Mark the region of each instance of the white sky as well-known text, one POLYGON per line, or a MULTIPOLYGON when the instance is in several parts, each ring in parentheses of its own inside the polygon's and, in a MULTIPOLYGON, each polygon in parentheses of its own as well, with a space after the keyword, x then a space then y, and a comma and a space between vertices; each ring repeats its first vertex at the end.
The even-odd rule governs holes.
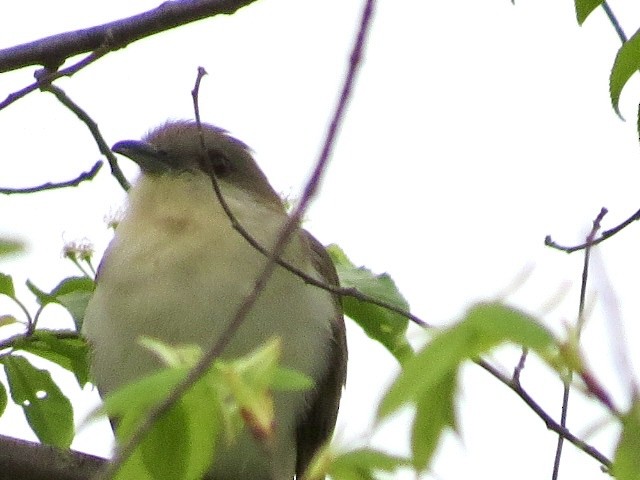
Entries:
MULTIPOLYGON (((637 210, 638 145, 634 122, 640 85, 635 77, 622 94, 621 111, 630 120, 623 124, 610 108, 607 76, 620 43, 602 11, 595 12, 582 29, 576 25, 572 3, 555 1, 461 0, 442 2, 419 0, 380 0, 355 96, 320 196, 309 211, 307 227, 325 243, 338 242, 355 262, 392 275, 418 315, 436 326, 454 322, 472 302, 500 296, 532 313, 546 313, 543 320, 560 334, 564 323, 575 321, 582 257, 551 251, 542 244, 546 234, 568 245, 581 240, 602 205, 610 209, 603 226, 610 228, 637 210), (548 311, 548 302, 562 293, 563 303, 548 311), (526 281, 511 289, 529 271, 526 281)), ((278 191, 296 196, 315 159, 341 82, 361 6, 361 1, 262 0, 232 16, 208 20, 144 40, 112 54, 59 85, 97 120, 108 142, 135 138, 168 118, 192 118, 191 90, 198 65, 210 73, 202 83, 201 108, 203 119, 224 127, 253 147, 259 162, 278 191)), ((549 479, 556 439, 510 390, 473 365, 463 375, 459 408, 462 440, 447 438, 428 478, 549 479)), ((0 198, 1 230, 27 240, 28 254, 0 264, 0 270, 48 289, 75 269, 59 257, 64 241, 90 239, 100 253, 110 238, 102 219, 119 209, 125 197, 105 167, 96 181, 68 191, 0 198)), ((0 186, 24 186, 72 178, 101 157, 85 126, 48 94, 34 93, 0 113, 0 186)), ((595 372, 623 406, 628 392, 618 353, 639 342, 636 248, 640 226, 635 224, 597 250, 589 290, 593 307, 583 342, 595 372), (624 345, 615 339, 618 316, 624 324, 624 345)), ((46 36, 113 20, 156 6, 157 1, 31 1, 6 4, 0 20, 0 48, 46 36)), ((350 329, 350 372, 338 427, 338 441, 349 446, 365 440, 376 403, 395 373, 395 361, 355 328, 350 329)), ((610 455, 613 428, 600 429, 604 414, 573 394, 569 427, 610 455)), ((549 412, 558 417, 562 385, 533 360, 524 372, 523 383, 549 412)), ((561 478, 603 478, 596 462, 567 444, 561 478)), ((401 418, 374 436, 374 444, 401 453, 407 444, 407 425, 401 418)), ((107 427, 85 430, 73 446, 100 454, 108 453, 107 427)), ((0 98, 32 81, 33 68, 0 76, 0 98)), ((629 35, 638 27, 628 22, 640 12, 622 1, 612 3, 629 35)), ((11 412, 0 421, 0 432, 32 438, 11 412)), ((67 388, 80 412, 93 406, 94 395, 67 388)), ((516 358, 511 351, 498 356, 510 371, 516 358)), ((133 179, 137 168, 123 159, 127 174, 133 179)))

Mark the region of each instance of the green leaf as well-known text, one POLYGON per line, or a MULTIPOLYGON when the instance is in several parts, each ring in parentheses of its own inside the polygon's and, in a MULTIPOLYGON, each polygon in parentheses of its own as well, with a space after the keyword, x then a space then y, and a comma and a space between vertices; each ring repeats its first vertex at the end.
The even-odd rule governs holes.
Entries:
POLYGON ((407 403, 416 402, 425 392, 444 381, 444 377, 448 376, 457 370, 464 361, 477 358, 503 343, 510 342, 535 351, 545 358, 551 358, 555 344, 553 335, 533 318, 517 310, 498 303, 486 303, 473 306, 462 321, 452 327, 437 333, 424 349, 406 362, 400 374, 383 399, 379 407, 378 417, 385 417, 407 403))
POLYGON ((443 376, 440 382, 423 392, 417 403, 417 409, 412 431, 412 439, 413 465, 418 470, 424 470, 429 464, 439 442, 442 433, 449 427, 455 430, 457 429, 454 401, 457 385, 457 371, 453 371, 448 375, 443 376))
POLYGON ((95 283, 92 279, 85 277, 70 277, 61 281, 52 291, 51 295, 55 301, 67 309, 73 318, 77 331, 81 331, 82 323, 87 305, 92 295, 95 288, 95 283))
MULTIPOLYGON (((146 412, 169 394, 179 382, 183 380, 188 372, 188 368, 183 367, 162 370, 133 383, 129 384, 106 396, 102 407, 98 412, 106 412, 110 418, 118 420, 116 432, 116 437, 121 445, 125 443, 145 417, 146 412)), ((124 480, 133 478, 142 480, 154 478, 145 465, 142 452, 145 447, 139 445, 134 452, 117 473, 115 479, 124 480)), ((154 435, 152 430, 142 443, 149 441, 149 435, 154 435)), ((163 461, 172 461, 173 457, 169 456, 163 461)))
POLYGON ((12 325, 20 322, 18 320, 15 316, 7 314, 6 314, 4 315, 0 315, 0 327, 5 326, 12 325))
POLYGON ((8 398, 6 389, 4 384, 0 382, 0 415, 1 417, 4 413, 8 403, 8 398))
POLYGON ((29 289, 34 295, 38 301, 39 304, 43 306, 54 301, 50 294, 40 289, 34 284, 30 280, 26 280, 26 285, 29 289))
POLYGON ((612 468, 612 472, 617 480, 638 480, 640 477, 640 457, 637 452, 640 451, 640 403, 636 397, 633 404, 630 409, 622 418, 622 432, 614 456, 612 468))
POLYGON ((97 413, 105 413, 111 418, 119 418, 117 434, 121 434, 125 437, 131 434, 135 424, 135 418, 140 417, 147 410, 168 394, 188 373, 188 367, 164 369, 125 386, 107 395, 104 399, 102 408, 97 413))
MULTIPOLYGON (((382 307, 358 300, 352 297, 343 296, 342 301, 344 313, 358 323, 368 336, 384 345, 401 363, 413 355, 413 351, 406 338, 406 332, 409 321, 406 317, 382 307)), ((390 276, 386 274, 375 275, 369 270, 363 267, 356 267, 337 245, 329 245, 327 250, 335 265, 342 287, 355 288, 359 291, 378 300, 383 301, 405 311, 409 312, 409 305, 397 288, 390 276)))
POLYGON ((14 402, 22 407, 29 424, 41 442, 63 448, 69 448, 74 435, 73 412, 71 404, 53 381, 48 371, 37 369, 26 358, 15 355, 10 355, 2 358, 6 373, 12 398, 14 402))
POLYGON ((278 367, 275 371, 272 379, 271 386, 274 390, 281 391, 301 391, 308 390, 314 387, 315 384, 312 378, 296 370, 283 367, 278 367))
POLYGON ((170 410, 155 421, 152 428, 140 445, 140 452, 144 465, 153 478, 161 478, 165 480, 177 480, 185 478, 189 453, 188 419, 181 402, 177 402, 170 410))
POLYGON ((580 26, 582 25, 591 12, 603 3, 603 0, 575 0, 575 7, 577 20, 580 26))
POLYGON ((3 294, 15 300, 15 290, 12 277, 9 275, 0 272, 0 294, 3 294))
POLYGON ((15 240, 4 238, 0 238, 0 256, 12 254, 20 252, 24 250, 24 243, 15 240))
POLYGON ((368 448, 363 448, 345 453, 335 458, 329 470, 331 477, 337 480, 347 480, 376 479, 375 472, 386 472, 391 473, 400 468, 410 463, 404 458, 396 456, 368 448))
POLYGON ((28 279, 26 285, 36 297, 40 305, 44 306, 50 303, 56 303, 62 306, 68 310, 72 317, 77 331, 81 331, 85 311, 86 307, 95 287, 94 281, 86 277, 69 277, 64 279, 49 293, 39 288, 28 279))
POLYGON ((533 317, 519 310, 500 303, 499 302, 477 304, 469 310, 464 321, 490 344, 484 351, 505 342, 510 342, 536 351, 543 356, 549 354, 549 349, 555 345, 554 338, 550 331, 543 326, 533 317))
POLYGON ((640 31, 637 31, 629 40, 622 45, 618 51, 610 75, 610 96, 613 108, 620 118, 623 118, 619 110, 619 101, 622 90, 630 78, 640 67, 640 31))
POLYGON ((426 347, 403 365, 403 369, 386 394, 378 408, 378 417, 382 418, 394 412, 403 405, 417 401, 423 391, 427 391, 442 382, 444 377, 457 370, 462 362, 470 358, 476 357, 482 350, 475 345, 479 340, 474 338, 473 332, 463 323, 436 334, 426 347))
POLYGON ((89 347, 86 341, 82 338, 78 336, 74 337, 70 336, 65 338, 60 337, 59 332, 42 329, 37 329, 29 336, 15 342, 13 348, 28 352, 46 359, 53 362, 74 374, 80 386, 83 387, 89 380, 89 347))
MULTIPOLYGON (((200 479, 210 466, 213 458, 216 439, 219 429, 217 393, 212 389, 210 381, 205 377, 199 381, 164 415, 158 420, 129 460, 115 477, 119 479, 141 478, 186 479, 200 479)), ((188 372, 188 368, 181 366, 160 371, 113 393, 106 398, 104 408, 111 416, 119 418, 117 436, 122 442, 130 437, 151 408, 168 395, 185 377, 188 372)))
POLYGON ((186 419, 188 436, 187 441, 189 448, 185 462, 188 467, 186 478, 200 480, 209 469, 213 462, 220 425, 219 403, 217 399, 217 392, 212 388, 210 380, 203 378, 192 387, 183 398, 181 402, 183 410, 187 415, 186 419))
POLYGON ((151 352, 166 366, 194 366, 202 356, 202 348, 196 345, 186 345, 174 346, 166 343, 154 338, 145 336, 141 336, 138 340, 139 344, 151 352))

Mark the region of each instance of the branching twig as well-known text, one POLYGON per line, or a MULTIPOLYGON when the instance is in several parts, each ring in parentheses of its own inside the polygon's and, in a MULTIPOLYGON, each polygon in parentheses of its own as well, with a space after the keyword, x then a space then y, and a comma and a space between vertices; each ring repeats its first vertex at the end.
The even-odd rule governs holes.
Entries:
MULTIPOLYGON (((303 280, 308 284, 343 297, 347 296, 365 302, 381 307, 398 314, 412 321, 418 325, 426 328, 430 326, 426 322, 415 315, 389 303, 365 294, 354 288, 346 288, 330 284, 319 280, 281 258, 276 258, 276 263, 303 280)), ((268 258, 271 256, 271 251, 258 242, 244 227, 237 219, 235 215, 229 206, 220 189, 216 178, 214 172, 210 171, 210 176, 212 179, 212 185, 218 201, 233 227, 253 248, 268 258)), ((203 76, 207 74, 206 70, 202 67, 198 67, 198 74, 195 86, 192 92, 196 122, 200 125, 200 114, 197 99, 199 86, 203 76)), ((200 128, 200 141, 204 149, 204 136, 200 128)))
POLYGON ((616 234, 632 223, 636 221, 640 220, 640 209, 617 226, 602 232, 599 238, 593 240, 590 244, 587 242, 573 246, 564 246, 560 245, 553 240, 549 234, 545 238, 545 245, 549 246, 549 247, 569 253, 585 249, 588 245, 593 246, 597 245, 612 236, 616 234))
POLYGON ((93 179, 102 166, 103 162, 99 159, 89 171, 83 172, 73 179, 61 182, 47 182, 38 186, 19 188, 0 188, 0 194, 21 194, 34 193, 43 191, 70 187, 74 187, 85 181, 93 179))
POLYGON ((116 454, 114 459, 104 474, 108 477, 119 469, 161 415, 168 411, 175 402, 208 371, 212 363, 220 354, 255 303, 277 265, 275 261, 283 252, 290 237, 297 228, 306 208, 314 195, 329 159, 335 139, 345 111, 360 62, 367 32, 370 26, 374 0, 367 0, 362 16, 360 28, 353 49, 347 74, 339 101, 325 139, 324 145, 312 175, 303 192, 300 202, 283 227, 270 254, 269 259, 261 273, 257 278, 253 289, 242 303, 227 327, 214 346, 209 350, 181 383, 172 391, 170 395, 150 411, 142 423, 125 444, 116 454))
MULTIPOLYGON (((607 209, 603 207, 593 222, 592 228, 586 239, 580 294, 579 298, 578 319, 576 327, 576 337, 578 341, 581 335, 585 320, 584 314, 588 275, 591 249, 596 235, 601 226, 601 222, 603 218, 607 213, 607 209)), ((571 386, 572 372, 569 372, 567 377, 564 382, 560 425, 566 429, 566 423, 568 411, 568 405, 571 386)), ((557 480, 559 473, 564 437, 559 434, 557 443, 552 476, 552 480, 557 480)))
POLYGON ((91 118, 89 114, 85 111, 77 104, 60 88, 51 84, 46 84, 41 87, 42 91, 47 91, 55 95, 58 100, 78 117, 88 128, 95 140, 101 153, 106 157, 111 168, 112 174, 126 192, 129 188, 130 184, 119 167, 117 159, 104 139, 100 131, 96 122, 91 118))
POLYGON ((130 17, 90 28, 54 35, 28 43, 0 50, 0 73, 32 65, 42 65, 51 70, 55 70, 70 57, 99 49, 107 40, 111 46, 110 50, 122 48, 136 40, 198 20, 220 14, 231 14, 256 0, 183 0, 179 1, 166 1, 155 9, 130 17))
POLYGON ((565 427, 556 422, 519 384, 510 379, 484 360, 477 360, 476 363, 517 394, 527 405, 545 424, 548 428, 567 440, 579 449, 598 461, 608 469, 611 465, 611 460, 609 459, 594 447, 584 441, 573 434, 565 427))
POLYGON ((40 89, 44 85, 49 84, 60 77, 71 76, 81 69, 97 60, 109 52, 109 46, 103 46, 90 54, 86 57, 75 64, 61 70, 53 70, 45 69, 44 71, 36 72, 37 81, 26 87, 7 96, 5 100, 0 103, 0 110, 1 110, 33 91, 40 89))
POLYGON ((528 355, 529 351, 527 348, 523 347, 519 361, 514 370, 512 377, 512 381, 520 387, 520 380, 521 374, 524 369, 528 355))

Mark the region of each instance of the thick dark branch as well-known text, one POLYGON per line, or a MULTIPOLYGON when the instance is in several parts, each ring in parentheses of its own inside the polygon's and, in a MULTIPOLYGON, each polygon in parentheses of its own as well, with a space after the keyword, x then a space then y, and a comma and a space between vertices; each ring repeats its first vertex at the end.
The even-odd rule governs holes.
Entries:
POLYGON ((57 69, 69 57, 95 50, 108 43, 114 51, 142 38, 185 24, 219 14, 231 14, 242 7, 254 2, 256 0, 182 0, 180 1, 168 1, 153 10, 127 18, 90 28, 55 35, 24 44, 0 50, 0 73, 17 69, 32 65, 42 65, 51 70, 57 69))
POLYGON ((0 435, 0 477, 15 480, 85 480, 93 477, 106 462, 105 459, 74 451, 60 449, 50 446, 0 435))

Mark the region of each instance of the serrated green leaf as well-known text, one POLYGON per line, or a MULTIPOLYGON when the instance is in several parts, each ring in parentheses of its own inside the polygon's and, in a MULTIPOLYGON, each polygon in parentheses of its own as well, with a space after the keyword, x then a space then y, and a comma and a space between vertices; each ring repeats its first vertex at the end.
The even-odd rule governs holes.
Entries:
POLYGON ((640 67, 640 31, 637 31, 633 36, 620 47, 616 56, 610 75, 610 96, 613 108, 620 118, 623 118, 619 110, 619 101, 622 90, 630 78, 640 67))
MULTIPOLYGON (((406 338, 408 318, 382 307, 350 297, 344 296, 342 300, 345 315, 357 322, 369 337, 379 342, 387 348, 401 363, 413 355, 413 351, 406 338)), ((409 305, 397 288, 390 276, 386 274, 375 275, 368 269, 354 265, 337 245, 331 245, 326 248, 334 263, 342 286, 355 289, 365 294, 408 312, 409 305)))
POLYGON ((15 300, 15 290, 12 277, 9 275, 0 272, 0 294, 3 294, 15 300))
POLYGON ((191 366, 195 365, 202 355, 202 348, 197 345, 184 345, 174 346, 151 337, 141 336, 138 340, 138 344, 150 351, 166 366, 191 366))
POLYGON ((277 391, 302 391, 311 389, 315 384, 312 378, 296 370, 290 369, 283 367, 278 367, 275 371, 271 383, 271 387, 277 391))
POLYGON ((424 391, 417 402, 417 409, 412 429, 412 440, 413 464, 415 469, 422 470, 428 467, 442 435, 447 428, 457 429, 454 401, 457 385, 457 371, 453 371, 448 375, 443 376, 439 383, 424 391))
POLYGON ((4 384, 0 382, 0 415, 1 417, 4 413, 8 403, 8 397, 5 385, 4 384))
POLYGON ((71 337, 63 338, 59 336, 59 332, 38 329, 33 332, 33 334, 15 343, 14 348, 28 352, 46 359, 56 364, 73 373, 81 388, 89 381, 89 347, 86 341, 80 337, 71 337))
MULTIPOLYGON (((210 382, 205 378, 196 383, 154 426, 130 459, 116 475, 117 479, 143 478, 190 479, 200 479, 210 466, 212 461, 219 427, 218 403, 210 382)), ((163 370, 125 387, 106 398, 104 408, 110 415, 119 418, 117 433, 118 439, 125 440, 132 434, 150 409, 169 394, 188 372, 188 368, 183 366, 163 370)))
POLYGON ((5 326, 12 325, 18 323, 19 323, 16 317, 12 315, 6 314, 4 315, 0 315, 0 327, 5 326))
POLYGON ((94 281, 86 277, 68 277, 59 282, 50 293, 39 288, 29 280, 25 283, 29 289, 36 297, 39 304, 43 306, 52 303, 56 303, 68 310, 72 317, 77 331, 81 331, 85 311, 86 307, 95 287, 94 281))
POLYGON ((468 311, 465 321, 490 345, 482 350, 487 350, 504 342, 510 342, 534 350, 543 355, 555 344, 553 335, 533 317, 519 310, 500 303, 479 303, 468 311))
POLYGON ((379 417, 387 416, 405 404, 415 402, 428 390, 441 383, 444 377, 456 371, 464 361, 477 358, 503 343, 510 342, 536 351, 544 358, 551 356, 555 343, 552 335, 532 317, 517 310, 498 303, 484 303, 473 306, 459 323, 436 334, 428 345, 420 352, 406 362, 402 371, 381 402, 378 413, 379 417))
POLYGON ((125 437, 131 433, 136 421, 129 420, 140 416, 160 399, 165 397, 188 373, 188 367, 178 367, 161 370, 108 394, 103 400, 103 407, 96 413, 105 413, 111 418, 119 418, 118 431, 125 437))
POLYGON ((177 402, 171 410, 156 420, 152 428, 140 445, 139 449, 144 465, 153 478, 161 478, 165 480, 181 480, 185 478, 189 456, 189 445, 190 439, 188 433, 189 422, 181 402, 177 402))
POLYGON ((69 277, 60 282, 54 289, 51 294, 55 301, 67 309, 73 318, 77 331, 81 331, 82 323, 87 305, 92 295, 95 288, 95 283, 92 279, 85 277, 69 277))
POLYGON ((603 0, 575 0, 575 7, 577 20, 580 26, 582 25, 591 12, 603 3, 603 0))
POLYGON ((613 460, 612 471, 617 480, 638 480, 640 477, 640 457, 637 452, 640 451, 640 404, 638 398, 635 398, 630 410, 622 417, 622 430, 613 460))
POLYGON ((12 254, 20 252, 24 250, 24 244, 18 241, 5 238, 1 238, 0 241, 0 256, 12 254))
POLYGON ((362 448, 337 456, 333 461, 329 470, 331 477, 337 480, 350 480, 373 479, 377 478, 374 472, 384 472, 391 473, 398 469, 408 465, 410 463, 404 458, 368 448, 362 448))
MULTIPOLYGON (((115 433, 119 443, 124 444, 144 418, 148 410, 168 395, 173 388, 189 373, 186 367, 162 370, 107 395, 101 408, 97 413, 106 413, 109 417, 118 419, 118 426, 115 433)), ((121 480, 136 479, 145 480, 154 478, 147 469, 139 446, 115 475, 114 479, 121 480)))
POLYGON ((50 294, 38 288, 34 283, 27 279, 26 285, 30 291, 34 294, 39 304, 43 306, 54 301, 50 294))
POLYGON ((30 426, 41 442, 63 448, 69 448, 74 435, 73 410, 70 401, 62 393, 51 377, 49 371, 37 369, 26 358, 15 355, 10 355, 2 358, 9 385, 11 396, 14 402, 22 407, 28 422, 30 426))
POLYGON ((378 408, 378 417, 382 418, 392 413, 405 404, 416 402, 423 392, 438 385, 447 376, 458 369, 462 362, 469 358, 477 356, 482 350, 477 347, 478 339, 474 337, 474 332, 462 323, 436 334, 427 346, 404 364, 401 372, 384 397, 378 408))
POLYGON ((186 478, 191 479, 201 479, 211 466, 214 460, 217 441, 221 428, 218 395, 208 379, 202 379, 193 386, 182 399, 183 408, 187 415, 187 420, 189 437, 188 441, 189 449, 186 463, 188 467, 186 478))
POLYGON ((282 353, 282 342, 279 336, 268 340, 265 344, 260 346, 242 357, 230 362, 223 362, 232 366, 232 368, 245 377, 245 380, 255 388, 269 388, 272 384, 272 380, 279 363, 282 353))

